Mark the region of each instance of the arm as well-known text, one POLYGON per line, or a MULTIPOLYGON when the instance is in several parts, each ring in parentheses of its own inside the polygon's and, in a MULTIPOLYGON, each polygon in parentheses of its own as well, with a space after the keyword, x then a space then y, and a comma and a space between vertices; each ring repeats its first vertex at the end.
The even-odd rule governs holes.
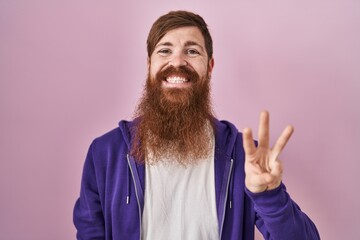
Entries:
POLYGON ((74 209, 73 218, 74 224, 77 230, 77 239, 85 240, 90 239, 105 239, 104 220, 100 199, 98 190, 97 179, 93 159, 93 147, 94 143, 92 143, 89 149, 85 162, 83 170, 81 185, 80 198, 76 202, 74 209))
POLYGON ((253 202, 256 213, 256 225, 266 239, 283 240, 293 239, 306 240, 320 239, 319 235, 315 226, 307 216, 303 213, 295 202, 291 199, 282 183, 282 173, 283 171, 282 164, 278 157, 293 133, 293 126, 287 126, 272 148, 269 147, 269 114, 266 112, 262 112, 260 117, 259 130, 259 142, 256 147, 250 129, 245 129, 243 135, 243 142, 245 153, 245 177, 246 193, 253 202))
POLYGON ((321 239, 315 225, 308 217, 290 197, 286 190, 285 185, 281 183, 278 188, 260 193, 253 193, 246 189, 245 191, 254 204, 254 206, 256 213, 256 225, 266 240, 289 240, 287 239, 296 240, 314 240, 321 239))

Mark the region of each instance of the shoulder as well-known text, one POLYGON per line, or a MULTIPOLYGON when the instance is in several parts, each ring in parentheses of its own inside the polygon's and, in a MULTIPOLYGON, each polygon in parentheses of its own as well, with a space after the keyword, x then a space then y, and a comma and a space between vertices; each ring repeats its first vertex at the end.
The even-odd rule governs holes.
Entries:
POLYGON ((123 120, 119 122, 119 126, 109 131, 94 139, 91 145, 92 150, 94 154, 105 154, 110 155, 117 152, 127 154, 129 150, 131 141, 130 126, 133 122, 123 120))
POLYGON ((122 142, 121 138, 122 138, 120 129, 117 127, 95 138, 91 144, 93 149, 105 148, 117 145, 116 143, 122 142))
POLYGON ((214 118, 213 121, 214 128, 217 135, 234 136, 241 135, 236 126, 231 122, 227 120, 221 120, 214 118))

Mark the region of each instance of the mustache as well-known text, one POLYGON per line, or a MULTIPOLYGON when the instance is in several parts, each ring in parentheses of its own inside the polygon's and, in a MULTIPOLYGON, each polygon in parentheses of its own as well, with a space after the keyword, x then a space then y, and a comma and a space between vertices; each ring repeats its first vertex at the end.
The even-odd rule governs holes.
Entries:
POLYGON ((165 69, 161 71, 159 71, 156 75, 156 79, 161 81, 172 75, 174 75, 186 78, 187 80, 191 82, 197 82, 199 79, 199 74, 194 70, 187 66, 183 66, 177 67, 177 68, 173 66, 170 66, 165 69))

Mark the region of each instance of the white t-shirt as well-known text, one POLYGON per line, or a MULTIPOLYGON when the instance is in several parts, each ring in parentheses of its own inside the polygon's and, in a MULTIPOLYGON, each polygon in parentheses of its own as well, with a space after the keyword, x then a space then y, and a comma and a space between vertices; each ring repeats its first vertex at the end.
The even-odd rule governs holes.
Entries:
POLYGON ((142 218, 142 240, 197 240, 201 239, 212 240, 219 240, 218 225, 216 205, 215 189, 214 168, 214 148, 208 159, 200 160, 196 165, 184 166, 179 164, 174 161, 168 161, 164 160, 152 165, 146 164, 145 202, 142 218))

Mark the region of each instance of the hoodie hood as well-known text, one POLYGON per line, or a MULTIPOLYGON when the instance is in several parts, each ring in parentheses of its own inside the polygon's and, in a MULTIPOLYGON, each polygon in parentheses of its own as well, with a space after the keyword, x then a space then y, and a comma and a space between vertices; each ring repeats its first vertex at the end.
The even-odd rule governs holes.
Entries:
POLYGON ((132 140, 135 134, 135 128, 138 123, 139 123, 139 119, 137 118, 132 121, 128 121, 124 120, 120 121, 119 124, 118 124, 124 140, 129 150, 130 150, 131 146, 132 140))
POLYGON ((220 121, 216 119, 214 120, 215 126, 215 143, 216 141, 215 150, 217 152, 225 157, 231 157, 233 154, 233 149, 239 133, 236 127, 231 123, 227 121, 220 121))

